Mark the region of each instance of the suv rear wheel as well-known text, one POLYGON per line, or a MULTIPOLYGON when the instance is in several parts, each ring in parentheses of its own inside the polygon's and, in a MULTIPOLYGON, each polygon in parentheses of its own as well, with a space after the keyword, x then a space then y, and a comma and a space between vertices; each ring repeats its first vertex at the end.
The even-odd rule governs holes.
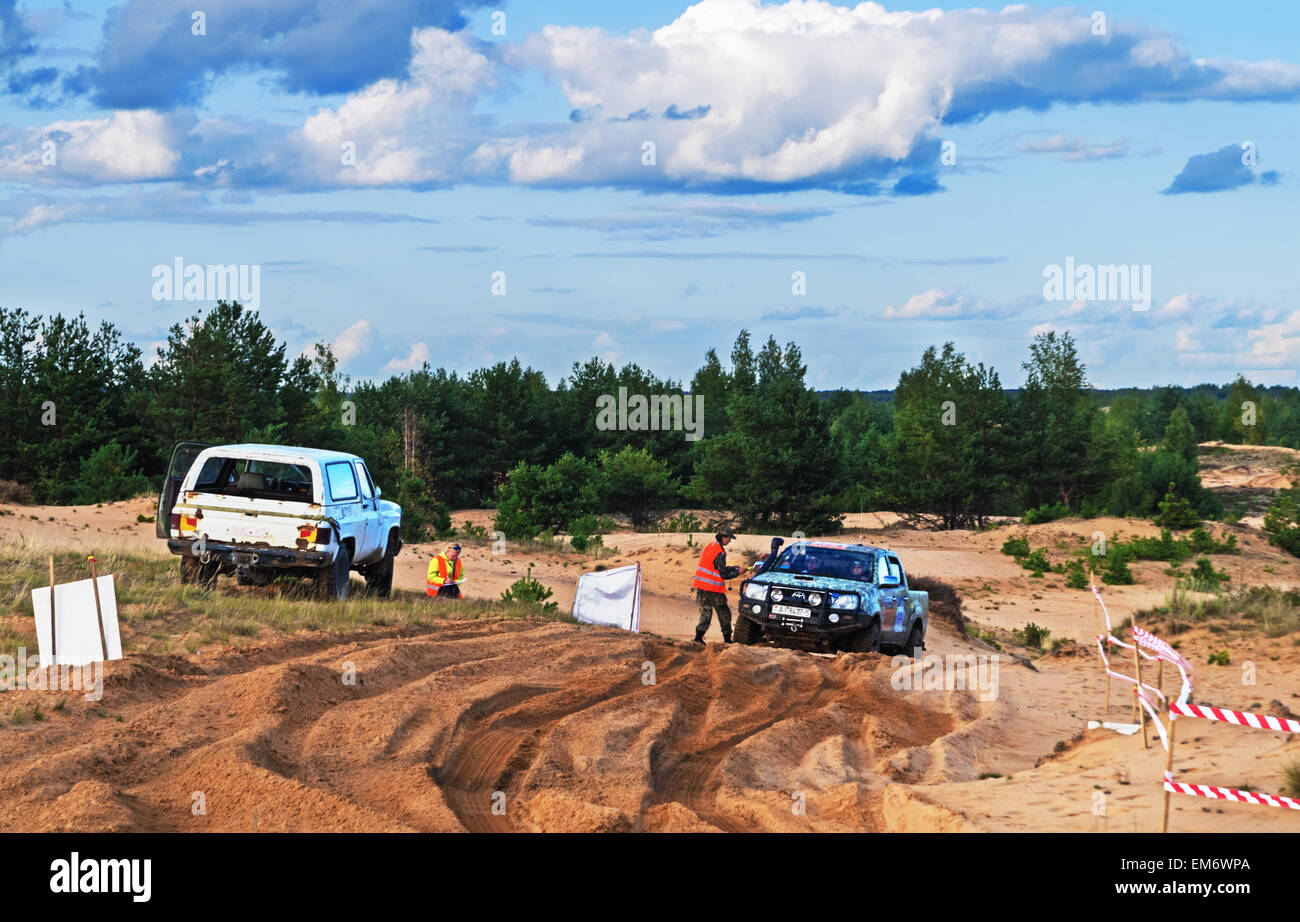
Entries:
POLYGON ((204 563, 197 557, 186 555, 180 558, 181 583, 198 585, 203 588, 212 588, 215 584, 220 566, 219 562, 215 561, 204 563))
POLYGON ((918 658, 917 649, 924 649, 922 627, 919 621, 913 623, 906 642, 897 652, 915 659, 918 658))
POLYGON ((347 544, 342 544, 339 548, 333 564, 317 569, 314 575, 313 582, 316 597, 323 601, 341 601, 347 599, 351 557, 347 544))

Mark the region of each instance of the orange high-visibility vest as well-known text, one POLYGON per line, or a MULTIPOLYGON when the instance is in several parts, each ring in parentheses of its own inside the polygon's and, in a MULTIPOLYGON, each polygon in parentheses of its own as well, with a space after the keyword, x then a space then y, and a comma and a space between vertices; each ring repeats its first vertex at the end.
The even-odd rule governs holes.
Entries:
MULTIPOLYGON (((427 573, 427 594, 431 596, 436 595, 439 589, 448 580, 449 562, 444 553, 434 557, 430 562, 427 573)), ((463 571, 463 563, 458 557, 450 569, 452 582, 460 581, 463 571)))
POLYGON ((725 593, 726 589, 725 584, 719 571, 714 568, 713 563, 719 553, 723 553, 723 547, 715 540, 705 548, 700 557, 692 585, 695 588, 711 592, 725 593))

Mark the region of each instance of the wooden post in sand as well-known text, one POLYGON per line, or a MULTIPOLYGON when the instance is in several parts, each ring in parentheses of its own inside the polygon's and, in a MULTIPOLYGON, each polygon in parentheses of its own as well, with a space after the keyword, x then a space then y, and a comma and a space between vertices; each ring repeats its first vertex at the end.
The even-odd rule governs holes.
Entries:
MULTIPOLYGON (((1133 641, 1134 657, 1136 681, 1135 686, 1134 706, 1136 721, 1140 723, 1143 735, 1144 749, 1150 747, 1147 726, 1145 720, 1145 713, 1140 701, 1142 682, 1141 664, 1138 641, 1135 635, 1133 641)), ((1131 619, 1133 627, 1136 627, 1136 621, 1131 619)))
MULTIPOLYGON (((1171 780, 1175 740, 1175 731, 1176 717, 1171 711, 1168 721, 1168 748, 1165 767, 1165 783, 1171 780)), ((1170 797, 1170 790, 1166 787, 1164 791, 1164 798, 1162 814, 1162 833, 1168 833, 1168 828, 1170 797)))
POLYGON ((98 590, 94 555, 90 555, 88 559, 95 602, 103 661, 107 662, 109 658, 107 649, 106 640, 100 596, 98 590))
POLYGON ((1103 715, 1103 721, 1109 713, 1110 685, 1110 676, 1107 662, 1110 643, 1109 637, 1110 633, 1100 613, 1095 584, 1092 588, 1093 596, 1094 620, 1099 630, 1098 634, 1100 642, 1099 654, 1105 680, 1105 699, 1103 715))
POLYGON ((49 562, 50 606, 51 657, 51 665, 57 665, 57 634, 55 614, 55 591, 54 556, 50 554, 49 562))

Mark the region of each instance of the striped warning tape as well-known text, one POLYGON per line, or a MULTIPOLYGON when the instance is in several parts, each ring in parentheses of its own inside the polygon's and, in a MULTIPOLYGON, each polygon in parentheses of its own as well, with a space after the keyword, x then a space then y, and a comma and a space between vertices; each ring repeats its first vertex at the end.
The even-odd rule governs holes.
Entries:
POLYGON ((1300 732, 1300 720, 1295 720, 1207 706, 1196 705, 1178 701, 1169 703, 1171 714, 1226 722, 1241 726, 1287 732, 1300 732))
POLYGON ((1130 629, 1136 642, 1157 652, 1161 658, 1181 667, 1189 673, 1192 669, 1190 662, 1162 639, 1135 625, 1130 629))
POLYGON ((1170 773, 1165 774, 1164 790, 1169 792, 1237 802, 1278 807, 1284 807, 1295 810, 1300 810, 1300 800, 1289 797, 1226 788, 1184 783, 1173 781, 1170 773))

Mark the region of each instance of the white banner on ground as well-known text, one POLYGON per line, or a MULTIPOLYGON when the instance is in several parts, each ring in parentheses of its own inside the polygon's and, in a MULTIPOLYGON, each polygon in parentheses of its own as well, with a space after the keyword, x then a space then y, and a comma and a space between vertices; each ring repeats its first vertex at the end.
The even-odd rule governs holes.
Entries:
MULTIPOLYGON (((92 662, 104 660, 93 586, 90 579, 56 585, 55 616, 57 627, 57 663, 51 653, 50 608, 50 590, 49 586, 32 589, 32 595, 41 665, 83 666, 92 662)), ((113 577, 105 574, 97 579, 103 619, 104 634, 109 660, 122 659, 122 653, 113 577)))
POLYGON ((614 569, 582 574, 579 578, 574 600, 573 615, 575 619, 586 623, 607 625, 633 631, 639 631, 640 577, 640 565, 632 565, 614 569))

